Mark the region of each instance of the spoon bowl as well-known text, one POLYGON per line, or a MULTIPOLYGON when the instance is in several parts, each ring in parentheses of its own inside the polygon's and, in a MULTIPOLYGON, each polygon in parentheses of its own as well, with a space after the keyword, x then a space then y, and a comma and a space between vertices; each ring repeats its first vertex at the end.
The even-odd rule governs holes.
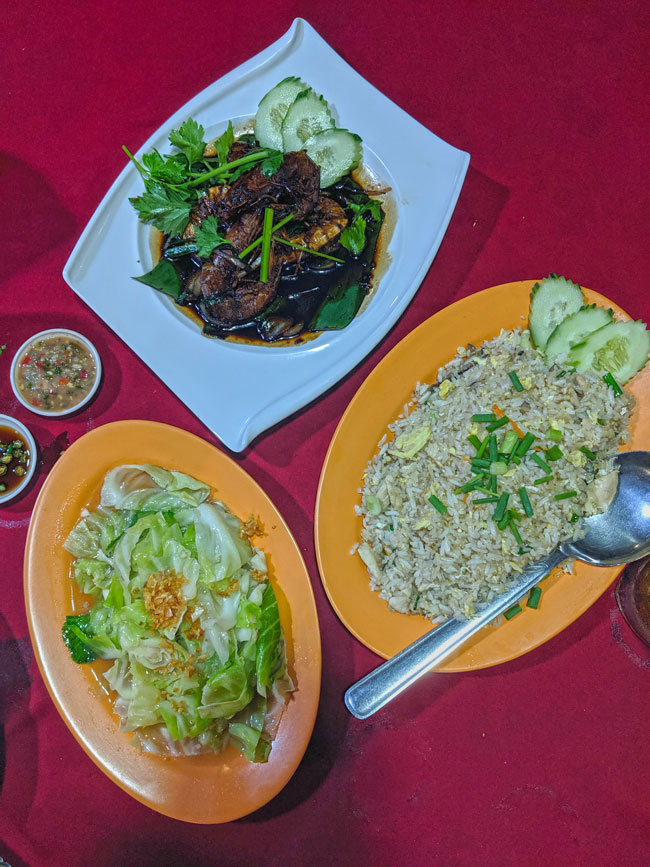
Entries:
POLYGON ((513 581, 512 587, 494 601, 484 606, 474 618, 462 621, 452 617, 437 626, 348 689, 345 695, 345 703, 352 714, 361 719, 369 717, 419 678, 453 653, 473 635, 513 605, 554 569, 567 559, 574 557, 592 565, 605 566, 621 565, 638 560, 650 553, 650 452, 632 451, 617 454, 614 459, 619 471, 617 489, 607 509, 603 513, 584 519, 586 533, 579 540, 563 542, 545 558, 529 565, 513 581))

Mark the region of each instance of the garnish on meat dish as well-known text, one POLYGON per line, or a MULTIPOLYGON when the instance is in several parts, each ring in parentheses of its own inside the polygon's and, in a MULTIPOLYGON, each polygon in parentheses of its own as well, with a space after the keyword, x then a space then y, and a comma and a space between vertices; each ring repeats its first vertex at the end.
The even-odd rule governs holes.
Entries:
POLYGON ((168 136, 176 152, 162 156, 156 149, 137 160, 125 149, 145 181, 145 193, 130 200, 142 221, 158 228, 163 236, 160 260, 150 272, 136 279, 171 296, 177 304, 191 309, 202 319, 204 333, 216 337, 240 336, 270 342, 319 331, 344 328, 354 319, 371 286, 377 242, 385 215, 377 191, 365 190, 350 174, 361 160, 361 138, 347 130, 337 129, 326 101, 297 78, 286 78, 260 101, 254 133, 235 136, 231 122, 220 138, 206 143, 204 127, 190 118, 168 136))

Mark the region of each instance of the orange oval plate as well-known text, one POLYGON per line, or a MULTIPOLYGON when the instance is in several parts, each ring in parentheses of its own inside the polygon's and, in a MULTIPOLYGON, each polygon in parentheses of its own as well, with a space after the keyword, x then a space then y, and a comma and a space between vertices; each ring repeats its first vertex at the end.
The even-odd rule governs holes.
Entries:
MULTIPOLYGON (((333 607, 344 625, 366 646, 384 658, 390 658, 432 628, 425 617, 392 612, 378 594, 370 589, 367 571, 358 555, 351 556, 350 551, 360 538, 361 519, 355 515, 355 506, 359 504, 364 471, 387 427, 402 411, 418 382, 434 382, 438 369, 454 357, 458 347, 470 343, 477 345, 498 335, 502 328, 512 329, 527 324, 530 291, 535 280, 499 285, 465 298, 436 313, 403 339, 372 371, 348 406, 334 434, 322 469, 315 512, 315 543, 322 582, 333 607)), ((579 617, 608 587, 622 568, 600 568, 578 563, 573 576, 554 572, 545 582, 539 610, 528 610, 497 627, 486 627, 436 670, 452 673, 492 666, 517 657, 542 644, 579 617)), ((631 425, 631 439, 626 449, 650 449, 650 371, 647 367, 625 387, 638 398, 631 425)), ((619 318, 630 318, 618 306, 599 294, 584 289, 587 302, 612 307, 619 318)))
POLYGON ((146 421, 121 421, 102 426, 79 439, 59 459, 46 481, 35 505, 27 539, 24 570, 25 599, 31 638, 40 670, 55 704, 72 733, 94 762, 119 786, 142 803, 172 818, 198 823, 218 823, 234 820, 259 808, 275 796, 295 772, 311 737, 319 700, 321 671, 320 633, 310 578, 293 536, 267 495, 233 460, 202 439, 174 427, 146 421), (287 641, 289 667, 296 686, 283 715, 267 764, 248 763, 232 746, 217 756, 166 758, 139 752, 130 742, 130 734, 119 732, 118 720, 96 673, 101 663, 81 666, 73 663, 60 635, 65 616, 79 610, 85 598, 73 588, 70 572, 72 558, 62 545, 84 508, 96 508, 103 479, 109 469, 124 463, 149 463, 185 472, 211 485, 213 494, 243 520, 253 514, 261 520, 266 535, 258 542, 265 551, 287 641))

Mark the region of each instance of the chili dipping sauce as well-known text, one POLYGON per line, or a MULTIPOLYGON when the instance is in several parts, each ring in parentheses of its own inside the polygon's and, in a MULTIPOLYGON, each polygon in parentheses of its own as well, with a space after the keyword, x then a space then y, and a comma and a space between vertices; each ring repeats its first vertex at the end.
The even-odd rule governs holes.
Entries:
POLYGON ((61 335, 39 338, 28 346, 16 369, 16 385, 25 401, 32 406, 45 411, 62 412, 73 408, 84 400, 93 388, 97 377, 97 367, 93 356, 87 347, 73 338, 61 335))

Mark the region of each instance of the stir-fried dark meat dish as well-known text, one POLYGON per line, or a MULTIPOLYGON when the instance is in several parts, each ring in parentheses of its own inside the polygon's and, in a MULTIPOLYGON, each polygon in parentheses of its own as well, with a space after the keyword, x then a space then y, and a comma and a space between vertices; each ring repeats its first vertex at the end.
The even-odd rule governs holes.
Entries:
MULTIPOLYGON (((165 237, 161 254, 175 266, 182 288, 176 303, 192 308, 205 323, 204 333, 224 337, 234 333, 267 341, 293 337, 307 331, 342 327, 355 315, 368 290, 374 264, 375 247, 383 215, 378 207, 371 214, 365 214, 365 246, 353 252, 340 239, 369 198, 363 189, 348 176, 325 190, 320 190, 320 169, 303 150, 286 153, 276 170, 266 175, 259 164, 239 176, 235 181, 208 187, 193 209, 181 237, 165 237), (215 218, 224 241, 205 258, 199 256, 193 243, 197 229, 209 218, 215 218), (271 236, 266 279, 261 274, 261 244, 251 247, 262 236, 265 208, 273 211, 273 227, 285 218, 291 218, 271 236)), ((235 161, 256 149, 253 142, 239 139, 231 146, 227 160, 235 161)))

